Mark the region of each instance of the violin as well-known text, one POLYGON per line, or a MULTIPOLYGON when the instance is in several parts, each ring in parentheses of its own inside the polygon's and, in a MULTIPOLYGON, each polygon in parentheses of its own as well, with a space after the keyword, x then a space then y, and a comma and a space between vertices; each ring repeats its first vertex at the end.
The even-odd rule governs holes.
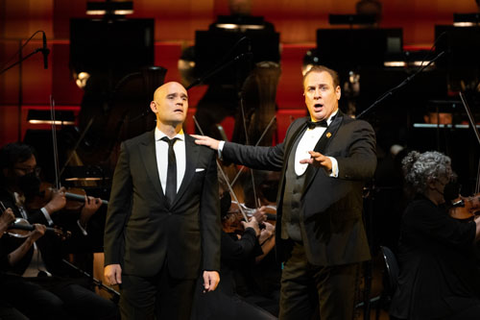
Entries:
POLYGON ((267 221, 268 221, 274 225, 275 225, 277 218, 277 207, 273 205, 264 205, 264 206, 266 210, 265 217, 266 215, 267 221))
POLYGON ((259 207, 257 208, 253 208, 247 207, 244 203, 240 203, 240 205, 243 209, 247 216, 250 217, 254 215, 257 210, 263 207, 263 215, 265 216, 266 220, 267 221, 272 222, 270 223, 275 224, 276 220, 277 207, 275 205, 267 204, 262 204, 259 199, 259 207))
MULTIPOLYGON (((35 209, 39 209, 43 207, 51 200, 54 190, 55 190, 51 184, 45 182, 41 182, 39 193, 32 199, 28 199, 27 206, 31 210, 35 209)), ((65 209, 71 211, 77 211, 81 209, 85 201, 86 191, 80 188, 68 188, 65 194, 67 201, 65 209)), ((105 200, 101 200, 103 205, 108 205, 108 201, 105 200)))
POLYGON ((464 220, 473 218, 480 213, 480 193, 478 193, 469 197, 465 197, 461 196, 456 199, 452 201, 452 206, 449 211, 450 216, 456 219, 464 220))
MULTIPOLYGON (((249 208, 243 203, 238 204, 236 201, 232 201, 232 206, 228 214, 223 218, 222 222, 223 230, 227 233, 235 233, 239 234, 243 233, 244 229, 243 225, 241 222, 246 220, 239 208, 240 206, 247 217, 251 218, 257 210, 256 208, 249 208)), ((275 225, 276 217, 276 207, 272 205, 263 206, 265 212, 262 214, 266 217, 266 221, 272 222, 273 225, 275 225)), ((260 221, 259 225, 261 229, 265 227, 264 223, 260 221)))
MULTIPOLYGON (((35 226, 30 224, 27 219, 20 218, 16 218, 14 222, 10 226, 9 224, 8 230, 4 232, 12 237, 19 238, 27 238, 30 232, 31 231, 35 230, 35 226)), ((46 232, 50 232, 55 234, 62 240, 68 239, 71 235, 71 231, 66 231, 66 232, 59 228, 55 227, 46 227, 46 232)))
POLYGON ((242 223, 245 219, 239 207, 237 202, 231 200, 231 205, 229 210, 227 214, 222 218, 222 228, 225 233, 230 233, 243 234, 244 230, 244 227, 242 223))

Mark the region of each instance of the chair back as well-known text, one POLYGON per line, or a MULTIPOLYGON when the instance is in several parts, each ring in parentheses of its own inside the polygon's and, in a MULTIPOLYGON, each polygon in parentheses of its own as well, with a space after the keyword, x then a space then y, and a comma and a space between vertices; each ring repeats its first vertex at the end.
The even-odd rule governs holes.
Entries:
POLYGON ((384 276, 384 293, 385 297, 389 301, 391 300, 394 294, 397 287, 399 272, 399 267, 398 262, 394 253, 388 247, 382 246, 380 247, 382 254, 386 272, 384 276))

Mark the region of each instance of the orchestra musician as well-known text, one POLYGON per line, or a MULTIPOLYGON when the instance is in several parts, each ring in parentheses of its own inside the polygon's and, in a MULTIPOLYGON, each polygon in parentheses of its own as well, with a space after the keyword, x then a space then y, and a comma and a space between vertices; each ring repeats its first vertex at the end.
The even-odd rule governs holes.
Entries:
POLYGON ((178 319, 189 319, 196 279, 201 276, 206 294, 214 290, 219 283, 220 253, 220 220, 217 171, 215 154, 212 150, 195 144, 193 138, 183 132, 182 127, 188 112, 188 97, 186 89, 178 82, 169 82, 156 89, 150 108, 156 114, 157 124, 155 129, 122 143, 114 175, 105 228, 105 278, 111 284, 120 284, 120 307, 122 315, 125 319, 178 319))
POLYGON ((261 230, 258 220, 265 221, 264 213, 260 210, 256 210, 249 221, 245 221, 239 210, 239 204, 231 201, 231 197, 226 187, 221 186, 227 183, 220 179, 221 209, 222 226, 221 247, 221 259, 220 276, 222 280, 216 291, 208 295, 202 295, 200 290, 197 289, 192 320, 215 319, 277 319, 273 315, 240 297, 237 292, 237 280, 242 270, 240 269, 248 268, 257 260, 265 256, 274 247, 274 228, 269 222, 263 222, 266 226, 261 230))
MULTIPOLYGON (((35 319, 76 319, 77 317, 95 319, 116 319, 118 315, 117 306, 111 301, 96 294, 84 280, 71 277, 71 270, 62 260, 69 251, 69 240, 63 241, 54 232, 46 234, 47 227, 55 225, 66 203, 64 188, 54 191, 51 199, 47 199, 45 205, 39 209, 32 209, 27 207, 30 198, 39 192, 40 180, 38 176, 39 172, 36 163, 35 153, 32 147, 19 143, 10 143, 0 149, 0 201, 14 212, 15 216, 34 225, 33 231, 23 237, 14 234, 8 233, 0 239, 1 261, 0 267, 2 271, 20 276, 4 279, 9 286, 3 297, 8 302, 30 318, 35 319)), ((81 211, 75 230, 72 229, 73 237, 86 237, 79 221, 88 222, 88 218, 101 206, 101 199, 89 197, 81 211)))
POLYGON ((480 238, 480 217, 478 216, 468 222, 458 220, 451 217, 448 212, 449 208, 445 201, 446 188, 453 176, 450 158, 439 152, 433 151, 421 153, 412 150, 402 161, 406 189, 414 196, 403 214, 398 257, 400 272, 397 289, 390 306, 390 314, 397 319, 480 319, 480 280, 477 263, 474 253, 474 245, 480 238))
MULTIPOLYGON (((0 271, 0 284, 1 282, 0 291, 0 319, 23 320, 27 320, 28 318, 15 308, 3 298, 6 295, 8 295, 9 289, 9 281, 11 276, 7 275, 0 271)), ((3 212, 0 216, 0 239, 8 229, 11 223, 15 220, 15 216, 11 208, 4 210, 0 207, 0 212, 3 212)))
POLYGON ((313 66, 304 77, 304 95, 309 117, 297 119, 289 126, 284 142, 272 147, 258 147, 218 141, 208 137, 195 135, 196 143, 220 150, 223 159, 242 164, 255 169, 282 171, 277 212, 276 243, 277 253, 284 263, 281 282, 280 309, 279 319, 309 319, 319 307, 321 319, 352 319, 360 263, 371 258, 362 218, 362 191, 365 181, 373 176, 376 164, 375 135, 372 127, 367 122, 346 117, 337 107, 341 94, 338 73, 323 66, 313 66))

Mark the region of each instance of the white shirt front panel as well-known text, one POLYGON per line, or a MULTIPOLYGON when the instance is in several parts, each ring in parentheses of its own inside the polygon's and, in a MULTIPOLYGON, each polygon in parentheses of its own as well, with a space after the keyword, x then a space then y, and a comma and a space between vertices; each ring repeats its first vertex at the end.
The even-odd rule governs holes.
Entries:
MULTIPOLYGON (((168 163, 168 150, 169 146, 166 141, 160 140, 167 135, 160 131, 157 126, 155 130, 155 146, 156 156, 158 171, 162 188, 165 195, 167 177, 168 163)), ((174 138, 178 138, 174 145, 174 150, 176 159, 177 177, 177 193, 184 177, 186 166, 186 151, 185 136, 182 129, 174 138)))

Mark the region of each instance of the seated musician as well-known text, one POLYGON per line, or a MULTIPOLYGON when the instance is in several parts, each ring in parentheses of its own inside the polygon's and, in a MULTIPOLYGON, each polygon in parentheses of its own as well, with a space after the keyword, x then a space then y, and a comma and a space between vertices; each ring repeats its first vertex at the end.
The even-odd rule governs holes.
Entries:
POLYGON ((223 192, 221 199, 222 234, 221 239, 221 264, 220 273, 221 281, 216 291, 203 295, 200 290, 196 290, 196 297, 191 319, 277 319, 272 315, 259 307, 247 302, 237 294, 237 285, 236 280, 239 269, 252 262, 257 258, 262 258, 273 248, 274 240, 274 228, 269 222, 264 222, 266 227, 260 230, 258 220, 265 221, 262 211, 258 209, 249 222, 240 221, 238 204, 232 201, 228 192, 223 192), (235 232, 242 228, 241 235, 235 232))
POLYGON ((457 220, 450 216, 444 195, 453 176, 450 158, 436 151, 421 153, 412 150, 402 161, 405 183, 414 198, 405 210, 402 220, 398 259, 400 268, 398 286, 390 307, 390 314, 397 319, 480 319, 480 279, 473 251, 474 245, 480 237, 480 217, 476 217, 468 222, 457 220))
MULTIPOLYGON (((27 320, 28 318, 15 308, 3 298, 6 295, 8 295, 9 289, 12 282, 12 276, 1 273, 0 274, 0 319, 21 320, 27 320)), ((0 239, 7 230, 9 226, 15 219, 14 213, 10 208, 4 210, 0 205, 0 239)), ((16 281, 13 284, 15 286, 16 281)), ((13 277, 14 279, 17 277, 13 277)))
MULTIPOLYGON (((51 228, 66 203, 64 188, 54 192, 52 198, 40 210, 27 209, 26 204, 31 196, 38 193, 40 184, 34 151, 30 146, 18 143, 11 143, 0 149, 0 200, 7 208, 11 208, 17 218, 21 218, 35 226, 34 230, 23 238, 7 234, 0 239, 0 257, 2 262, 0 266, 2 271, 22 277, 23 281, 19 281, 2 297, 30 318, 35 319, 73 319, 77 318, 106 319, 114 319, 118 317, 117 307, 114 303, 95 294, 84 281, 69 276, 70 270, 62 260, 68 249, 69 240, 64 241, 53 232, 45 233, 47 226, 51 228)), ((85 227, 88 220, 98 208, 101 203, 100 199, 87 198, 78 221, 77 229, 72 229, 73 237, 85 237, 80 227, 85 227)))

